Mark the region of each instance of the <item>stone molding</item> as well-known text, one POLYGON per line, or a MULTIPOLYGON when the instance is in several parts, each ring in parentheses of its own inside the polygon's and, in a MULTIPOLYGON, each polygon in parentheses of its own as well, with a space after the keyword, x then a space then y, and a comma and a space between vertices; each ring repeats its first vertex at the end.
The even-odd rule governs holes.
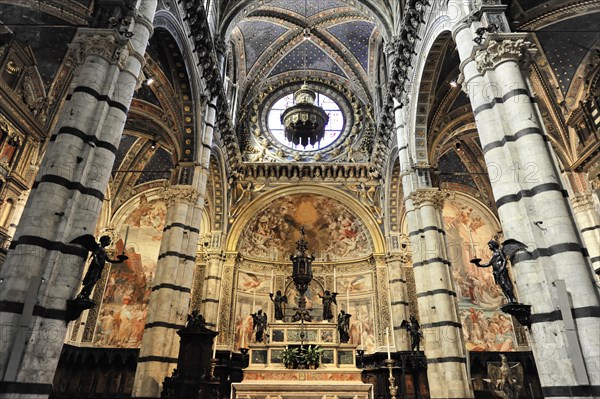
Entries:
POLYGON ((93 29, 82 29, 69 46, 69 53, 68 57, 72 64, 76 67, 84 63, 85 59, 90 55, 95 55, 103 58, 112 64, 116 64, 120 69, 124 69, 130 53, 130 47, 128 43, 123 44, 119 38, 117 32, 113 30, 93 29))
POLYGON ((443 210, 444 201, 450 197, 449 193, 442 191, 438 189, 419 189, 415 191, 408 195, 407 199, 410 199, 415 207, 420 207, 426 205, 431 205, 435 208, 439 210, 443 210))
POLYGON ((484 74, 486 71, 495 69, 500 64, 509 61, 514 61, 520 63, 528 63, 532 55, 530 51, 533 46, 526 34, 514 35, 515 34, 508 35, 498 34, 496 35, 490 35, 481 48, 476 50, 474 58, 478 72, 484 74))
POLYGON ((161 194, 166 204, 167 208, 172 206, 177 203, 183 203, 191 206, 196 205, 199 195, 198 191, 193 188, 189 186, 169 186, 163 190, 161 194))
POLYGON ((579 212, 593 209, 594 205, 593 199, 590 194, 576 194, 570 197, 572 207, 575 212, 579 212))

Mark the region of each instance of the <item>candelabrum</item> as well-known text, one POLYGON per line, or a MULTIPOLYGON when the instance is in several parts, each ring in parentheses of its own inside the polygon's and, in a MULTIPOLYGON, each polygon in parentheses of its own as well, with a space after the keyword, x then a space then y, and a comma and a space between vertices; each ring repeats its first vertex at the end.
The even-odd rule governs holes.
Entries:
POLYGON ((242 367, 245 367, 246 361, 248 355, 249 349, 247 348, 240 348, 240 351, 242 355, 242 367))
POLYGON ((216 380, 215 375, 215 369, 219 359, 213 358, 210 360, 210 365, 209 378, 211 381, 215 381, 216 380))
POLYGON ((396 362, 392 359, 387 359, 386 358, 385 363, 389 371, 389 377, 388 379, 390 384, 389 387, 389 391, 392 399, 396 399, 396 396, 398 389, 395 382, 395 378, 393 375, 393 367, 395 363, 396 362))
POLYGON ((363 368, 364 366, 364 358, 365 350, 361 349, 360 348, 357 352, 360 362, 360 368, 363 368))

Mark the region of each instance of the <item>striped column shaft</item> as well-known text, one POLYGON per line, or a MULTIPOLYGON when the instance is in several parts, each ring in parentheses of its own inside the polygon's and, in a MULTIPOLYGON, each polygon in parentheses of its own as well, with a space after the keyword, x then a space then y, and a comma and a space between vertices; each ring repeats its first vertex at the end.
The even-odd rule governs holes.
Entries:
POLYGON ((392 320, 396 346, 397 350, 402 351, 410 349, 410 340, 408 336, 408 332, 400 326, 403 320, 408 320, 410 316, 408 309, 408 297, 404 267, 406 260, 406 255, 396 253, 388 255, 386 260, 389 271, 389 283, 391 306, 392 320))
POLYGON ((133 397, 159 397, 163 379, 176 367, 179 350, 179 337, 176 332, 184 326, 189 309, 195 264, 195 257, 199 235, 199 225, 201 217, 201 208, 197 207, 198 193, 192 186, 172 186, 164 191, 163 195, 167 204, 166 226, 164 231, 149 303, 144 335, 142 340, 133 390, 133 397))
POLYGON ((500 83, 502 99, 513 95, 514 100, 503 102, 505 112, 521 165, 533 165, 535 173, 524 178, 519 191, 495 200, 500 211, 503 202, 530 202, 532 208, 538 212, 528 212, 529 221, 534 224, 543 221, 543 228, 535 227, 536 238, 533 256, 546 258, 546 265, 552 267, 555 280, 565 280, 567 291, 571 293, 571 301, 574 312, 580 344, 591 385, 600 387, 600 338, 597 334, 600 330, 600 304, 597 291, 586 260, 587 252, 580 239, 573 215, 565 198, 567 194, 562 185, 559 174, 548 148, 547 139, 543 132, 543 127, 538 118, 538 111, 532 102, 527 83, 516 61, 511 59, 496 65, 494 78, 500 83), (519 135, 531 131, 536 133, 519 135))
POLYGON ((0 273, 4 282, 0 294, 0 320, 4 342, 0 347, 0 389, 3 398, 44 398, 49 394, 66 332, 65 316, 66 300, 73 298, 79 288, 84 264, 88 253, 80 247, 69 244, 72 239, 94 231, 128 110, 152 27, 151 23, 156 7, 156 0, 144 0, 133 22, 133 37, 121 45, 118 34, 114 30, 80 29, 70 45, 72 61, 78 65, 69 95, 57 122, 38 175, 24 210, 7 258, 0 273), (18 328, 17 324, 23 310, 31 280, 40 277, 44 279, 38 290, 29 291, 35 298, 32 318, 27 329, 18 328), (15 379, 5 376, 10 355, 18 340, 24 343, 15 358, 18 363, 15 379))
POLYGON ((597 309, 597 299, 593 289, 581 247, 564 199, 564 194, 545 142, 546 137, 537 119, 537 111, 532 102, 532 97, 522 76, 516 59, 526 43, 523 38, 512 35, 513 42, 504 42, 502 37, 497 38, 501 45, 488 47, 489 54, 478 52, 473 59, 473 28, 462 25, 455 28, 454 34, 463 63, 461 65, 476 121, 505 237, 516 239, 529 245, 532 256, 519 258, 513 265, 513 273, 521 302, 532 305, 534 326, 531 330, 531 343, 543 390, 550 397, 574 397, 572 389, 579 384, 570 359, 564 324, 557 315, 556 291, 552 283, 558 279, 565 280, 573 298, 574 313, 581 312, 577 322, 581 344, 588 349, 584 353, 589 374, 593 370, 598 377, 598 343, 593 342, 598 330, 597 318, 593 317, 597 309))
POLYGON ((225 258, 224 254, 219 250, 207 254, 208 262, 207 273, 204 284, 204 294, 201 301, 202 305, 202 312, 209 326, 217 328, 219 312, 220 292, 223 266, 225 258))
POLYGON ((473 397, 466 367, 466 352, 463 340, 462 327, 459 321, 457 302, 451 271, 451 266, 447 256, 445 233, 442 227, 441 211, 443 206, 443 193, 438 189, 417 189, 408 196, 414 208, 417 224, 409 226, 409 237, 414 238, 420 255, 418 260, 413 260, 413 265, 416 287, 416 294, 424 340, 424 349, 427 360, 431 398, 469 398, 473 397))
POLYGON ((571 203, 578 226, 580 232, 588 252, 591 261, 592 269, 595 273, 600 270, 600 211, 595 205, 591 194, 576 194, 571 198, 571 203))

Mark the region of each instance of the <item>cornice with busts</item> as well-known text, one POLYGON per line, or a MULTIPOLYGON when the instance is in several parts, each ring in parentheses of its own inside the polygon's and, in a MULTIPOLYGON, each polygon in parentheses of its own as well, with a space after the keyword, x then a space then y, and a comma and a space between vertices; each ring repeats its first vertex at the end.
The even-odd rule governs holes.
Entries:
POLYGON ((482 74, 489 70, 493 70, 499 65, 504 62, 512 61, 520 63, 523 66, 527 66, 532 59, 535 53, 532 43, 528 38, 528 34, 501 33, 488 36, 486 40, 481 47, 475 47, 475 53, 474 58, 477 70, 482 74))
POLYGON ((182 186, 176 185, 172 186, 168 185, 161 193, 162 196, 166 204, 167 208, 172 206, 177 203, 183 203, 189 205, 195 205, 199 197, 199 192, 190 186, 182 186))

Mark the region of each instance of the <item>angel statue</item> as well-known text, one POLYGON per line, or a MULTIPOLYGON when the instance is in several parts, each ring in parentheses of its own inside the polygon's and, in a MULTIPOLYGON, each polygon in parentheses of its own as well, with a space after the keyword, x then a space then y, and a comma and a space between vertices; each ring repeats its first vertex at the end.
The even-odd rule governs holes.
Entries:
POLYGON ((318 294, 319 297, 322 298, 323 310, 323 321, 331 321, 334 317, 332 310, 332 303, 337 305, 336 298, 338 293, 332 293, 331 294, 329 290, 325 290, 324 295, 318 294))
POLYGON ((418 352, 420 344, 420 341, 422 337, 421 329, 417 318, 413 315, 410 316, 410 321, 403 320, 401 324, 401 328, 406 328, 411 338, 411 352, 418 352))
POLYGON ((492 256, 487 263, 481 264, 481 259, 476 258, 469 261, 479 267, 487 267, 492 266, 495 283, 499 285, 509 303, 518 303, 514 293, 513 285, 508 272, 507 263, 508 259, 513 257, 516 252, 526 248, 526 245, 514 239, 509 239, 505 240, 501 247, 496 239, 493 239, 488 242, 488 247, 492 252, 492 256))
POLYGON ((288 302, 287 296, 281 294, 281 290, 278 290, 274 297, 273 293, 269 293, 270 298, 274 303, 274 312, 275 310, 274 316, 275 320, 282 320, 283 322, 284 316, 284 307, 288 302))
POLYGON ((350 326, 350 319, 352 315, 347 313, 343 310, 341 310, 338 316, 337 328, 339 333, 340 339, 340 343, 348 343, 350 339, 350 334, 349 330, 350 326))
POLYGON ((90 257, 91 262, 85 275, 82 282, 83 286, 76 298, 78 300, 83 299, 88 301, 94 287, 101 276, 106 262, 115 263, 121 263, 129 258, 123 254, 117 256, 117 259, 111 259, 106 252, 105 248, 112 243, 109 236, 105 235, 101 237, 98 244, 92 235, 86 234, 72 240, 71 243, 80 245, 92 253, 90 257))
POLYGON ((263 309, 259 309, 256 313, 250 315, 253 320, 253 328, 256 332, 256 342, 263 342, 265 332, 267 328, 267 315, 261 311, 263 309))
POLYGON ((517 362, 512 365, 508 364, 506 356, 504 354, 500 354, 501 360, 500 366, 497 362, 488 363, 488 375, 490 379, 492 393, 497 397, 503 399, 517 399, 522 388, 523 388, 524 376, 522 364, 517 362))

